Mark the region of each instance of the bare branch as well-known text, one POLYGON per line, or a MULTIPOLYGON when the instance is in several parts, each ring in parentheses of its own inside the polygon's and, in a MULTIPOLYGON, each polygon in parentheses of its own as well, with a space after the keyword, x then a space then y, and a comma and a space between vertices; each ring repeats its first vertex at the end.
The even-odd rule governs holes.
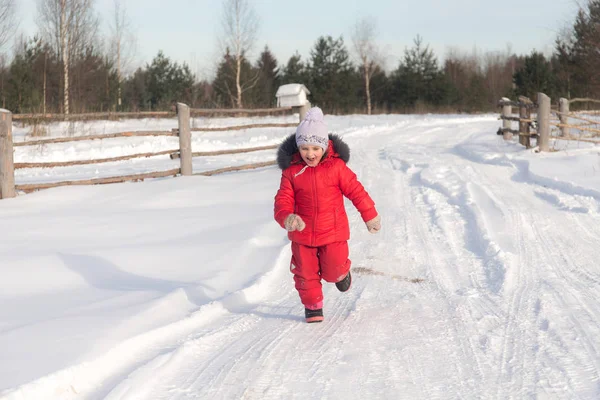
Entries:
POLYGON ((128 74, 128 67, 135 56, 137 45, 137 37, 133 34, 127 10, 123 3, 126 0, 114 0, 114 9, 112 23, 110 23, 111 36, 110 41, 111 54, 114 55, 112 59, 117 67, 119 79, 124 75, 128 74))
POLYGON ((370 82, 372 77, 378 66, 382 66, 382 58, 376 43, 376 21, 372 18, 366 17, 356 22, 354 26, 351 37, 354 49, 359 61, 360 66, 363 71, 365 86, 367 114, 371 115, 371 95, 370 82))
POLYGON ((63 67, 63 114, 69 114, 69 86, 70 80, 69 75, 71 62, 75 58, 83 54, 85 50, 95 45, 99 22, 93 10, 93 0, 38 0, 38 24, 40 31, 45 39, 52 47, 62 61, 63 67))
POLYGON ((93 8, 94 0, 38 0, 37 6, 38 6, 37 24, 41 34, 47 43, 49 43, 58 56, 62 58, 61 45, 61 16, 64 12, 69 53, 73 56, 80 53, 87 48, 97 44, 97 37, 99 22, 93 8))
POLYGON ((244 92, 254 85, 241 82, 241 72, 243 60, 248 56, 255 42, 258 26, 258 18, 249 4, 247 0, 225 0, 223 12, 222 29, 223 27, 223 36, 220 40, 223 54, 228 49, 232 51, 233 55, 236 89, 236 104, 238 108, 243 108, 243 103, 242 96, 244 92))
POLYGON ((14 33, 18 25, 15 14, 15 0, 0 0, 0 48, 2 48, 14 33))

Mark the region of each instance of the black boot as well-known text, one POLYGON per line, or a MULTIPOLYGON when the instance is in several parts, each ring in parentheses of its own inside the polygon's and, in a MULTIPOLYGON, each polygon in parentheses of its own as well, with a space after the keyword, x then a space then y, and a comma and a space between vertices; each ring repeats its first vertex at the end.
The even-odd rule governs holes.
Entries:
POLYGON ((321 309, 312 310, 307 308, 305 308, 305 314, 306 322, 309 323, 322 322, 324 318, 323 315, 323 310, 321 309))
POLYGON ((340 292, 345 292, 349 290, 351 286, 352 280, 350 270, 345 277, 345 278, 340 281, 335 283, 335 284, 337 288, 340 292))

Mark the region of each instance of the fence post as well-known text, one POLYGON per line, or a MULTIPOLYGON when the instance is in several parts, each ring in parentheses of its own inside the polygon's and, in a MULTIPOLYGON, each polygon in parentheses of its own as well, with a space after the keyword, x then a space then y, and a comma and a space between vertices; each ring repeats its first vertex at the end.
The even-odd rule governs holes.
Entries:
MULTIPOLYGON (((506 119, 503 119, 502 128, 503 126, 503 139, 506 140, 511 140, 513 136, 513 134, 508 130, 511 129, 512 125, 511 121, 506 119)), ((512 113, 512 105, 508 104, 504 104, 502 107, 502 116, 505 117, 510 117, 512 113)), ((510 99, 503 97, 501 101, 506 102, 510 102, 510 99)))
MULTIPOLYGON (((562 114, 559 114, 560 123, 563 125, 568 125, 569 120, 567 115, 570 111, 569 99, 564 98, 559 98, 559 112, 562 114)), ((570 131, 569 127, 565 126, 560 127, 561 132, 561 136, 569 137, 570 131)))
POLYGON ((13 155, 12 119, 12 113, 9 111, 4 109, 0 109, 0 199, 15 197, 14 160, 13 155))
POLYGON ((192 160, 191 141, 190 118, 190 107, 183 103, 177 103, 177 109, 179 133, 179 143, 180 147, 179 151, 180 157, 181 175, 186 176, 192 175, 192 160))
POLYGON ((302 122, 306 114, 310 108, 311 106, 310 102, 307 101, 303 106, 292 106, 292 111, 293 113, 298 112, 299 114, 299 122, 302 122))
POLYGON ((311 106, 310 102, 307 101, 306 104, 301 107, 300 106, 299 115, 300 122, 303 120, 311 106))
POLYGON ((538 108, 537 116, 538 130, 538 136, 537 140, 539 149, 540 152, 544 151, 545 152, 549 152, 550 125, 550 121, 551 101, 550 97, 545 94, 540 92, 537 96, 538 108))
MULTIPOLYGON (((527 148, 531 148, 530 141, 530 134, 529 123, 521 121, 519 123, 519 143, 523 145, 527 148)), ((518 99, 520 104, 519 109, 519 117, 522 119, 530 119, 531 115, 531 107, 532 101, 528 98, 520 95, 518 99)))

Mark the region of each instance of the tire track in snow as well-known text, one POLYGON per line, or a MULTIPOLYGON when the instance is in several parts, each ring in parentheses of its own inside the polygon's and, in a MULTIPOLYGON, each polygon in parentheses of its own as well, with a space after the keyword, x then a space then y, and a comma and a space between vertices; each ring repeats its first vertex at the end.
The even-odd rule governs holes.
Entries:
MULTIPOLYGON (((453 369, 456 382, 460 382, 464 387, 456 389, 456 393, 468 393, 477 392, 477 380, 482 380, 484 375, 479 361, 480 357, 476 357, 477 349, 471 335, 465 331, 470 324, 472 316, 467 313, 463 313, 453 300, 457 298, 457 287, 450 284, 456 279, 450 273, 454 263, 448 260, 448 255, 455 260, 459 259, 443 239, 446 234, 456 235, 443 228, 443 224, 427 224, 426 220, 436 220, 432 216, 437 206, 444 208, 443 204, 447 200, 443 197, 430 203, 426 201, 429 188, 423 188, 419 183, 419 177, 423 170, 429 168, 428 164, 411 165, 413 161, 406 161, 390 155, 379 154, 388 158, 391 168, 396 170, 394 180, 399 188, 395 190, 396 194, 401 193, 401 199, 395 207, 406 221, 403 225, 405 232, 398 242, 408 242, 408 247, 419 250, 405 252, 419 255, 413 259, 427 271, 428 279, 437 286, 436 301, 445 302, 440 321, 433 332, 429 328, 418 332, 417 337, 423 338, 424 342, 435 343, 441 330, 442 335, 458 345, 446 346, 451 350, 453 359, 447 363, 453 369), (472 370, 469 366, 475 361, 476 369, 472 370), (436 228, 440 233, 431 232, 430 228, 436 228), (442 274, 446 270, 449 274, 442 274)), ((436 387, 427 389, 427 380, 422 372, 432 368, 429 366, 419 365, 417 356, 408 363, 415 385, 426 389, 419 398, 446 398, 448 392, 438 391, 436 387)), ((444 210, 440 215, 448 212, 452 215, 452 206, 444 210)), ((431 155, 422 158, 431 161, 431 155)), ((424 347, 432 346, 423 343, 424 347)), ((412 321, 418 326, 418 322, 412 321)))
MULTIPOLYGON (((253 367, 255 362, 246 363, 250 357, 263 351, 271 342, 275 341, 298 323, 299 318, 295 317, 289 305, 293 288, 290 284, 280 285, 280 281, 289 276, 288 270, 290 251, 287 245, 274 268, 277 277, 261 287, 257 296, 266 295, 258 306, 250 309, 244 305, 236 306, 234 298, 225 318, 217 321, 189 337, 169 354, 169 364, 154 365, 154 360, 145 368, 136 370, 131 376, 131 383, 123 382, 120 388, 115 388, 111 394, 114 398, 166 398, 170 399, 185 398, 191 393, 210 398, 227 394, 229 389, 226 380, 232 375, 236 379, 231 390, 239 389, 240 377, 248 377, 249 373, 248 368, 253 367), (279 321, 289 319, 293 321, 282 327, 279 321), (280 314, 273 314, 273 309, 285 310, 280 314), (274 298, 282 300, 272 303, 269 298, 274 298), (276 328, 264 330, 267 325, 276 328), (152 379, 153 385, 148 385, 148 379, 152 379)), ((236 398, 241 394, 237 393, 236 398)))
MULTIPOLYGON (((594 397, 600 396, 600 347, 597 339, 600 335, 600 314, 597 310, 599 285, 592 287, 577 280, 577 274, 572 274, 568 265, 575 266, 579 264, 579 260, 574 260, 569 247, 564 245, 564 240, 559 240, 536 223, 533 228, 541 243, 540 250, 537 255, 542 262, 551 268, 551 272, 555 274, 558 282, 565 282, 559 289, 555 289, 553 285, 549 287, 556 302, 562 305, 562 310, 569 310, 568 319, 570 328, 565 331, 575 332, 575 338, 577 345, 583 349, 571 349, 569 353, 576 358, 576 362, 566 359, 564 361, 573 363, 571 372, 575 372, 574 376, 580 380, 571 379, 570 383, 574 386, 573 395, 584 393, 594 397), (584 380, 580 379, 583 372, 584 380), (596 383, 590 385, 591 381, 596 383)), ((548 330, 552 321, 547 320, 543 330, 548 330)), ((584 264, 593 263, 591 259, 584 264)))
MULTIPOLYGON (((553 350, 553 342, 548 337, 549 328, 552 324, 548 315, 544 315, 544 305, 553 302, 560 305, 558 309, 572 308, 562 299, 570 293, 578 299, 582 309, 591 310, 581 298, 581 294, 589 292, 589 282, 598 289, 597 278, 588 269, 584 275, 576 265, 594 265, 593 260, 586 254, 573 259, 572 249, 580 246, 568 243, 571 236, 584 241, 589 240, 590 228, 589 217, 576 210, 563 209, 543 207, 548 203, 546 198, 532 195, 534 191, 542 190, 530 185, 518 188, 522 183, 512 181, 513 190, 507 189, 507 182, 498 182, 500 175, 486 174, 495 167, 478 168, 478 174, 472 176, 472 180, 487 188, 504 188, 495 195, 503 199, 502 203, 506 213, 517 215, 520 220, 513 231, 518 245, 518 262, 513 264, 504 292, 510 299, 507 311, 501 367, 497 382, 497 398, 504 398, 510 391, 520 397, 536 397, 542 393, 555 395, 560 393, 574 399, 586 391, 579 388, 574 388, 568 379, 569 371, 558 365, 571 364, 569 352, 564 352, 563 358, 555 358, 551 366, 546 364, 552 353, 560 353, 553 350), (581 221, 586 221, 587 230, 581 230, 581 221), (549 219, 545 213, 553 214, 549 219), (553 223, 561 220, 561 225, 553 223)), ((591 314, 581 314, 577 317, 570 315, 574 319, 573 326, 560 330, 566 332, 574 330, 585 338, 590 327, 597 332, 600 318, 593 310, 591 314), (585 328, 577 321, 581 318, 586 321, 585 328)), ((591 341, 587 341, 585 354, 590 355, 593 362, 591 381, 598 380, 597 350, 591 341)), ((579 196, 573 195, 574 199, 565 199, 563 194, 563 201, 573 204, 579 196)), ((564 344, 557 347, 564 350, 564 344)))
POLYGON ((360 285, 356 285, 350 293, 339 294, 331 283, 326 289, 326 322, 316 325, 306 325, 300 315, 302 308, 292 283, 292 277, 287 268, 289 263, 287 259, 277 267, 285 271, 285 283, 272 290, 267 300, 253 311, 230 316, 230 320, 220 321, 216 332, 202 332, 188 340, 171 355, 170 366, 162 362, 147 367, 144 372, 136 371, 132 379, 136 386, 132 387, 124 386, 113 391, 114 398, 129 398, 122 393, 138 393, 135 398, 185 398, 191 393, 202 398, 241 398, 250 399, 293 398, 298 393, 306 393, 307 389, 302 387, 288 388, 291 375, 296 377, 291 380, 302 382, 315 382, 315 393, 308 393, 314 397, 327 390, 329 383, 321 377, 339 357, 339 349, 332 343, 338 335, 362 291, 360 285), (268 318, 268 309, 286 309, 288 314, 275 318, 268 318), (160 383, 149 388, 145 375, 160 383), (140 391, 148 395, 139 395, 140 391))

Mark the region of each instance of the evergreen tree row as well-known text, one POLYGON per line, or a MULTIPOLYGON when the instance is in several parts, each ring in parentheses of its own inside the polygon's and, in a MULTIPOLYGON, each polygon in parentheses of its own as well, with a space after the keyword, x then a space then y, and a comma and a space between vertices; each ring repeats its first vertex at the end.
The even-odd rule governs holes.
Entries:
MULTIPOLYGON (((323 36, 317 39, 306 60, 296 53, 282 66, 266 46, 255 61, 242 56, 240 79, 236 81, 237 59, 227 50, 218 64, 215 78, 211 81, 197 81, 186 64, 178 64, 161 52, 148 64, 138 69, 121 83, 123 104, 117 104, 118 74, 110 59, 92 47, 88 47, 71 56, 69 93, 72 105, 71 112, 168 110, 177 102, 184 102, 195 108, 235 108, 238 90, 243 91, 243 103, 246 108, 274 107, 276 103, 275 92, 280 85, 288 83, 304 83, 311 92, 310 103, 321 106, 327 113, 339 114, 365 111, 365 88, 363 70, 353 62, 342 37, 323 36), (242 87, 236 88, 237 81, 242 87)), ((560 97, 588 97, 600 99, 600 17, 600 0, 592 0, 576 17, 571 31, 557 38, 553 55, 547 56, 535 51, 525 57, 508 52, 500 53, 466 54, 450 50, 441 66, 434 52, 417 36, 412 46, 406 49, 399 63, 388 73, 380 66, 376 66, 370 81, 371 102, 374 112, 465 112, 494 111, 500 97, 524 95, 534 99, 538 90, 547 93, 555 102, 560 97)), ((48 45, 35 36, 21 43, 10 64, 0 63, 0 105, 16 113, 61 112, 62 84, 61 61, 48 45)))

